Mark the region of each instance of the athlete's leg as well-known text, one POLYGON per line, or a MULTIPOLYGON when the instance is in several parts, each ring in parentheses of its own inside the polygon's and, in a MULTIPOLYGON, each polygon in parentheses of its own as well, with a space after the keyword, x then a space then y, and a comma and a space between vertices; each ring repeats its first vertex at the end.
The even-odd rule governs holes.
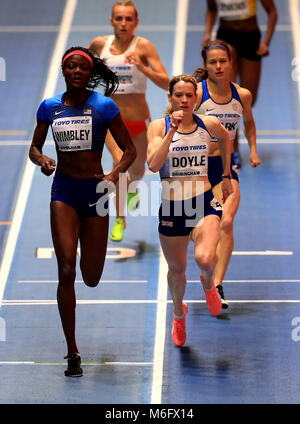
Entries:
POLYGON ((216 266, 217 260, 216 250, 220 237, 220 218, 215 215, 206 215, 201 221, 198 226, 193 229, 191 236, 194 243, 194 253, 195 259, 199 267, 202 271, 203 279, 203 285, 205 289, 210 290, 212 286, 215 264, 216 266))
MULTIPOLYGON (((137 184, 132 184, 142 179, 145 172, 145 165, 147 157, 147 133, 148 132, 144 131, 131 138, 136 148, 137 155, 135 160, 128 170, 130 176, 131 188, 134 192, 137 184)), ((113 157, 114 164, 120 161, 123 153, 118 147, 109 132, 106 138, 106 144, 113 157)), ((116 192, 116 201, 117 217, 124 217, 124 213, 125 205, 123 193, 122 194, 122 200, 121 198, 121 194, 119 191, 119 186, 117 183, 116 192)))
POLYGON ((131 211, 137 208, 139 204, 139 197, 137 188, 138 186, 138 182, 142 179, 145 172, 145 166, 147 154, 147 140, 146 131, 144 131, 131 138, 136 148, 137 155, 135 160, 131 166, 128 170, 130 178, 128 189, 127 202, 128 210, 131 211))
POLYGON ((175 316, 179 317, 184 315, 184 312, 182 304, 186 286, 186 277, 185 273, 187 264, 187 251, 189 240, 189 236, 169 237, 159 234, 162 249, 168 265, 168 284, 173 303, 175 316))
MULTIPOLYGON (((239 59, 238 54, 236 48, 235 48, 231 46, 232 63, 232 67, 231 71, 230 80, 233 82, 237 82, 237 79, 239 75, 239 59)), ((239 140, 238 133, 237 131, 236 136, 233 144, 234 150, 233 148, 234 152, 240 153, 239 152, 239 140)), ((238 157, 236 157, 236 160, 237 162, 241 159, 238 157)))
POLYGON ((256 61, 240 57, 239 60, 239 66, 238 70, 240 79, 240 83, 241 87, 246 88, 251 92, 252 96, 252 106, 255 104, 257 97, 260 79, 261 69, 261 61, 256 61))
POLYGON ((239 184, 236 180, 232 179, 231 182, 232 182, 233 192, 227 199, 223 206, 223 211, 221 223, 221 234, 217 249, 217 255, 218 259, 217 263, 215 267, 214 278, 214 282, 216 286, 221 285, 225 275, 232 253, 234 245, 233 222, 239 206, 240 200, 240 195, 239 184))
MULTIPOLYGON (((110 237, 111 241, 121 241, 123 238, 124 229, 126 228, 126 223, 125 208, 127 196, 128 186, 129 182, 127 177, 128 175, 126 172, 126 175, 122 175, 116 185, 115 201, 116 213, 116 218, 110 237)), ((108 149, 112 156, 113 160, 113 167, 121 160, 123 153, 113 138, 109 131, 108 131, 105 142, 108 149)))
POLYGON ((133 181, 137 181, 142 179, 145 172, 145 166, 147 155, 147 133, 148 132, 144 131, 139 134, 133 137, 132 138, 134 144, 136 148, 137 155, 135 160, 128 170, 129 172, 131 182, 133 181))
POLYGON ((51 228, 52 236, 58 267, 58 278, 59 280, 57 292, 57 299, 59 311, 66 340, 68 349, 68 356, 78 351, 75 338, 75 315, 76 301, 74 285, 76 270, 76 261, 77 249, 80 226, 80 220, 76 211, 68 205, 59 201, 53 201, 50 208, 51 214, 51 228))
MULTIPOLYGON (((120 186, 119 181, 116 185, 116 194, 115 201, 117 218, 121 218, 125 220, 125 209, 126 199, 128 184, 127 185, 125 194, 123 191, 125 190, 120 190, 120 186)), ((120 149, 115 141, 109 131, 108 132, 106 138, 105 143, 108 149, 112 156, 113 160, 113 166, 114 166, 121 160, 123 153, 121 149, 120 149)), ((123 187, 121 183, 121 188, 123 187)))
POLYGON ((230 46, 231 48, 231 54, 232 66, 230 76, 230 80, 233 82, 237 82, 238 70, 238 54, 236 48, 232 46, 230 46))
POLYGON ((194 253, 197 264, 202 271, 202 274, 200 278, 203 285, 207 306, 210 312, 213 316, 217 316, 221 312, 222 306, 221 299, 216 290, 213 280, 214 268, 217 261, 216 250, 217 245, 220 235, 220 218, 215 215, 208 215, 201 221, 200 225, 195 228, 192 233, 192 238, 195 244, 194 253))
POLYGON ((80 244, 80 267, 83 279, 85 284, 91 287, 95 287, 99 283, 102 273, 106 255, 108 234, 109 216, 107 215, 103 217, 98 216, 96 217, 88 217, 82 218, 79 236, 80 244))

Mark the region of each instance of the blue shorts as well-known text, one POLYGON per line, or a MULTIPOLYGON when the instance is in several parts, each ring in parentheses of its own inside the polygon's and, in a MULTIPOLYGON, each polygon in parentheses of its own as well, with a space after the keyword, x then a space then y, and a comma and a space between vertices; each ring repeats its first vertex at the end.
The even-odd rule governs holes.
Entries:
POLYGON ((180 236, 188 236, 202 218, 208 215, 217 215, 221 220, 222 214, 222 207, 214 197, 211 189, 193 198, 181 201, 163 200, 159 210, 159 233, 169 237, 180 236))
MULTIPOLYGON (((67 204, 76 210, 80 217, 90 217, 99 216, 96 206, 98 201, 106 193, 96 193, 96 187, 102 180, 98 178, 91 178, 81 179, 73 178, 58 171, 56 171, 52 184, 51 195, 51 201, 60 201, 67 204)), ((104 204, 104 209, 106 209, 108 215, 108 199, 104 204)))
MULTIPOLYGON (((222 160, 221 156, 209 156, 208 159, 208 178, 212 188, 214 187, 222 181, 223 167, 222 160)), ((232 179, 237 180, 235 181, 239 182, 239 171, 233 160, 233 155, 231 155, 231 173, 232 179)))

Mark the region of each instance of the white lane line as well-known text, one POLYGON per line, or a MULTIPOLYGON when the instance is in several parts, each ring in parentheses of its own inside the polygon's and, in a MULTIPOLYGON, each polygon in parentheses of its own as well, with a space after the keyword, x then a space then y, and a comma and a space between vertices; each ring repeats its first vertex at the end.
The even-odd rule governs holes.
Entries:
MULTIPOLYGON (((246 279, 244 280, 223 280, 223 283, 299 283, 300 279, 293 279, 271 280, 265 280, 261 279, 253 280, 246 279)), ((148 280, 101 280, 100 284, 104 283, 105 284, 138 284, 142 283, 143 284, 148 283, 148 280)), ((58 284, 58 280, 18 280, 17 282, 21 284, 58 284)), ((187 280, 187 283, 200 283, 200 280, 187 280)), ((75 283, 81 284, 84 280, 76 280, 75 283)))
MULTIPOLYGON (((156 321, 155 343, 154 346, 154 360, 151 396, 151 404, 161 404, 162 400, 163 370, 166 327, 167 302, 168 290, 167 277, 168 267, 161 249, 160 250, 159 273, 157 306, 156 321)), ((189 0, 177 0, 176 30, 173 51, 177 53, 173 55, 172 74, 175 75, 181 74, 183 70, 185 48, 186 30, 188 15, 189 0)))
MULTIPOLYGON (((161 304, 157 299, 149 300, 140 300, 136 299, 128 300, 117 299, 119 300, 99 299, 93 299, 91 300, 87 299, 83 300, 77 299, 76 302, 77 305, 93 305, 114 304, 118 305, 127 304, 161 304)), ((3 300, 2 305, 9 306, 24 306, 57 305, 57 299, 17 299, 13 300, 3 300)), ((161 302, 163 306, 166 302, 161 302)))
POLYGON ((293 255, 293 252, 291 251, 278 251, 266 250, 264 251, 234 251, 233 250, 232 255, 255 255, 276 256, 282 256, 280 255, 286 256, 293 255))
MULTIPOLYGON (((279 139, 273 138, 260 138, 262 139, 257 139, 257 143, 262 144, 300 144, 300 139, 295 139, 297 138, 292 139, 284 138, 279 139)), ((0 140, 0 146, 30 146, 31 142, 30 140, 0 140)), ((49 140, 45 142, 45 145, 54 146, 53 140, 49 140)), ((247 144, 247 140, 244 138, 240 138, 240 142, 243 144, 247 144)))
MULTIPOLYGON (((205 25, 187 25, 187 31, 190 32, 200 32, 205 31, 205 25)), ((276 32, 282 32, 291 31, 292 29, 291 25, 282 25, 278 24, 280 25, 276 25, 276 32)), ((267 26, 265 25, 260 25, 260 29, 263 31, 265 31, 267 30, 267 26)), ((212 32, 216 32, 217 28, 217 26, 214 26, 213 30, 212 28, 212 32)))
POLYGON ((186 31, 188 15, 189 0, 178 0, 177 5, 176 28, 174 46, 174 52, 177 52, 173 56, 173 60, 172 71, 173 75, 178 75, 183 73, 183 69, 185 49, 186 31))
MULTIPOLYGON (((109 284, 111 283, 116 284, 114 283, 119 284, 117 283, 124 284, 129 284, 134 283, 132 284, 144 283, 148 283, 148 280, 101 280, 99 284, 104 284, 102 283, 109 284)), ((18 280, 18 283, 26 283, 31 284, 31 283, 35 284, 42 283, 54 283, 58 284, 58 280, 18 280)), ((83 280, 75 280, 75 283, 83 283, 83 280)))
MULTIPOLYGON (((123 362, 125 361, 117 362, 112 362, 106 361, 104 362, 82 362, 81 364, 84 366, 151 366, 154 364, 151 362, 123 362)), ((57 366, 66 365, 66 363, 64 362, 53 362, 31 361, 0 361, 0 365, 8 365, 6 366, 15 365, 41 365, 46 366, 44 365, 57 366)))
MULTIPOLYGON (((251 283, 249 284, 256 283, 299 283, 300 281, 300 279, 295 279, 293 280, 223 280, 223 283, 251 283)), ((198 280, 187 280, 187 283, 200 283, 200 281, 198 280)))
MULTIPOLYGON (((7 33, 14 32, 18 33, 27 32, 55 32, 59 31, 59 26, 51 25, 46 26, 38 25, 0 25, 0 33, 7 33)), ((98 33, 111 31, 111 26, 107 25, 73 25, 71 32, 96 32, 98 33)), ((144 31, 149 32, 170 32, 176 30, 176 26, 172 25, 139 25, 139 31, 142 32, 144 31)), ((205 31, 205 25, 187 25, 187 32, 201 32, 205 31)), ((288 32, 292 30, 292 26, 288 25, 278 24, 276 27, 276 32, 288 32)), ((266 31, 267 27, 266 25, 261 25, 260 27, 262 31, 266 31)))
MULTIPOLYGON (((0 139, 0 147, 5 147, 10 146, 8 147, 21 146, 29 146, 31 145, 31 141, 23 140, 5 140, 1 141, 0 139)), ((45 142, 44 146, 53 144, 53 142, 45 142)))
POLYGON ((62 28, 59 26, 54 26, 56 25, 51 26, 27 25, 1 25, 0 28, 0 33, 8 33, 13 32, 13 33, 34 32, 57 32, 62 28))
MULTIPOLYGON (((260 144, 300 144, 300 139, 289 139, 283 138, 281 139, 257 139, 257 143, 260 144)), ((247 144, 247 140, 245 138, 241 138, 240 141, 243 144, 247 144)))
POLYGON ((27 135, 27 131, 23 130, 0 130, 0 136, 8 135, 9 136, 21 135, 25 136, 27 135))
MULTIPOLYGON (((292 26, 292 32, 294 48, 294 57, 291 64, 292 66, 296 66, 299 69, 300 61, 300 28, 299 5, 299 0, 290 0, 289 3, 290 14, 292 26)), ((297 76, 298 76, 297 80, 298 96, 299 104, 300 102, 300 73, 298 69, 297 76)))
POLYGON ((155 341, 154 350, 154 361, 151 397, 151 404, 161 404, 161 395, 163 380, 163 370, 164 352, 166 328, 166 323, 167 303, 171 303, 167 301, 168 291, 167 277, 168 267, 162 251, 160 251, 159 274, 158 291, 156 321, 155 341))
MULTIPOLYGON (((17 198, 13 215, 12 222, 4 250, 4 252, 0 268, 0 308, 1 305, 7 280, 12 262, 16 244, 20 230, 34 173, 35 167, 28 157, 26 163, 17 198)), ((58 74, 60 70, 60 63, 68 38, 77 2, 77 0, 67 0, 59 32, 57 38, 51 61, 46 84, 43 95, 43 99, 52 96, 55 90, 58 74)))
MULTIPOLYGON (((300 129, 269 129, 263 130, 257 129, 257 131, 256 131, 258 135, 299 135, 300 133, 300 129)), ((243 134, 243 132, 241 129, 238 133, 243 134)))
MULTIPOLYGON (((152 397, 154 403, 159 403, 161 393, 157 390, 153 390, 161 388, 162 381, 163 359, 165 334, 166 328, 165 321, 156 323, 156 328, 157 332, 156 336, 154 353, 154 371, 157 371, 153 374, 152 397), (161 337, 157 337, 158 334, 161 337)), ((142 305, 157 304, 157 315, 163 316, 166 311, 167 304, 172 304, 171 300, 164 301, 156 300, 135 300, 77 300, 77 305, 103 305, 107 304, 112 305, 121 305, 138 304, 142 305)), ((48 306, 57 305, 57 301, 53 299, 54 300, 3 300, 2 306, 48 306)), ((300 303, 300 299, 253 299, 231 300, 230 298, 229 303, 300 303)), ((185 300, 186 303, 191 304, 205 304, 206 300, 194 300, 185 300)))

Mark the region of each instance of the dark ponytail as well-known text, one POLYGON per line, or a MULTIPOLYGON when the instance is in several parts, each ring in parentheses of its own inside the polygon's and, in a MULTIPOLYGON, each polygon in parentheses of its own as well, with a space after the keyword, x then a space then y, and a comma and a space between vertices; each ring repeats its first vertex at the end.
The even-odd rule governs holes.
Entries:
MULTIPOLYGON (((113 94, 117 90, 119 83, 118 77, 114 72, 109 69, 104 60, 99 58, 96 54, 93 54, 90 50, 83 47, 72 47, 63 54, 62 63, 65 56, 75 50, 80 50, 89 55, 92 60, 93 64, 90 80, 86 88, 93 91, 96 87, 101 86, 105 88, 104 95, 109 96, 113 94)), ((65 66, 62 64, 62 68, 65 66)))
MULTIPOLYGON (((214 41, 209 41, 203 48, 201 53, 203 60, 204 65, 206 65, 207 57, 207 52, 211 49, 216 48, 223 49, 227 52, 228 58, 230 61, 231 59, 231 52, 230 48, 228 44, 221 40, 212 40, 214 41)), ((192 74, 198 83, 208 78, 208 73, 206 69, 205 68, 197 67, 192 74)))
POLYGON ((208 73, 206 69, 199 67, 195 69, 192 75, 198 83, 208 78, 208 73))

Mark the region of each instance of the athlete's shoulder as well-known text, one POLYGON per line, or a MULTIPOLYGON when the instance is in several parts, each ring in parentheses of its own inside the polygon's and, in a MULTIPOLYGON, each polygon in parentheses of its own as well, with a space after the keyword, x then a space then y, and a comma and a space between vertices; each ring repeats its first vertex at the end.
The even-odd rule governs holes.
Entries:
POLYGON ((106 104, 110 102, 116 103, 114 101, 114 100, 107 96, 106 96, 100 92, 96 91, 92 91, 87 100, 87 103, 97 108, 97 107, 101 107, 106 104))
POLYGON ((137 44, 139 47, 142 46, 147 46, 152 45, 152 42, 146 38, 141 36, 136 36, 137 38, 137 44))
POLYGON ((209 116, 198 114, 196 114, 197 117, 202 120, 203 124, 208 128, 213 126, 217 126, 221 125, 221 124, 218 118, 214 116, 209 116))
POLYGON ((251 94, 250 90, 243 87, 242 87, 236 83, 234 82, 232 82, 232 83, 236 89, 239 95, 246 96, 251 96, 251 94))
POLYGON ((138 36, 136 48, 142 52, 144 54, 150 53, 154 51, 156 51, 154 44, 149 40, 146 38, 139 36, 138 36))
POLYGON ((94 50, 99 56, 104 46, 109 37, 109 35, 104 35, 106 36, 99 36, 93 39, 90 43, 87 49, 94 50))
POLYGON ((251 104, 252 102, 252 96, 251 91, 235 83, 232 83, 236 89, 239 96, 243 104, 251 102, 249 103, 251 104))
POLYGON ((51 97, 47 98, 44 100, 45 104, 48 108, 54 107, 60 105, 62 102, 63 93, 61 93, 56 95, 55 95, 51 97))
POLYGON ((37 111, 37 117, 42 120, 48 122, 49 122, 49 116, 52 111, 62 103, 62 98, 63 94, 59 94, 48 98, 44 99, 40 105, 37 111))
POLYGON ((103 117, 105 121, 109 121, 115 117, 118 113, 120 113, 119 109, 116 103, 112 98, 105 96, 101 93, 99 92, 93 91, 89 97, 87 101, 87 105, 88 104, 97 110, 103 117))
POLYGON ((159 127, 163 125, 164 125, 165 121, 166 118, 159 118, 157 119, 156 119, 150 122, 149 125, 149 126, 154 127, 159 127))
POLYGON ((148 127, 148 133, 152 133, 152 132, 156 134, 156 135, 161 132, 164 132, 165 130, 165 119, 167 118, 161 118, 151 121, 148 127))

